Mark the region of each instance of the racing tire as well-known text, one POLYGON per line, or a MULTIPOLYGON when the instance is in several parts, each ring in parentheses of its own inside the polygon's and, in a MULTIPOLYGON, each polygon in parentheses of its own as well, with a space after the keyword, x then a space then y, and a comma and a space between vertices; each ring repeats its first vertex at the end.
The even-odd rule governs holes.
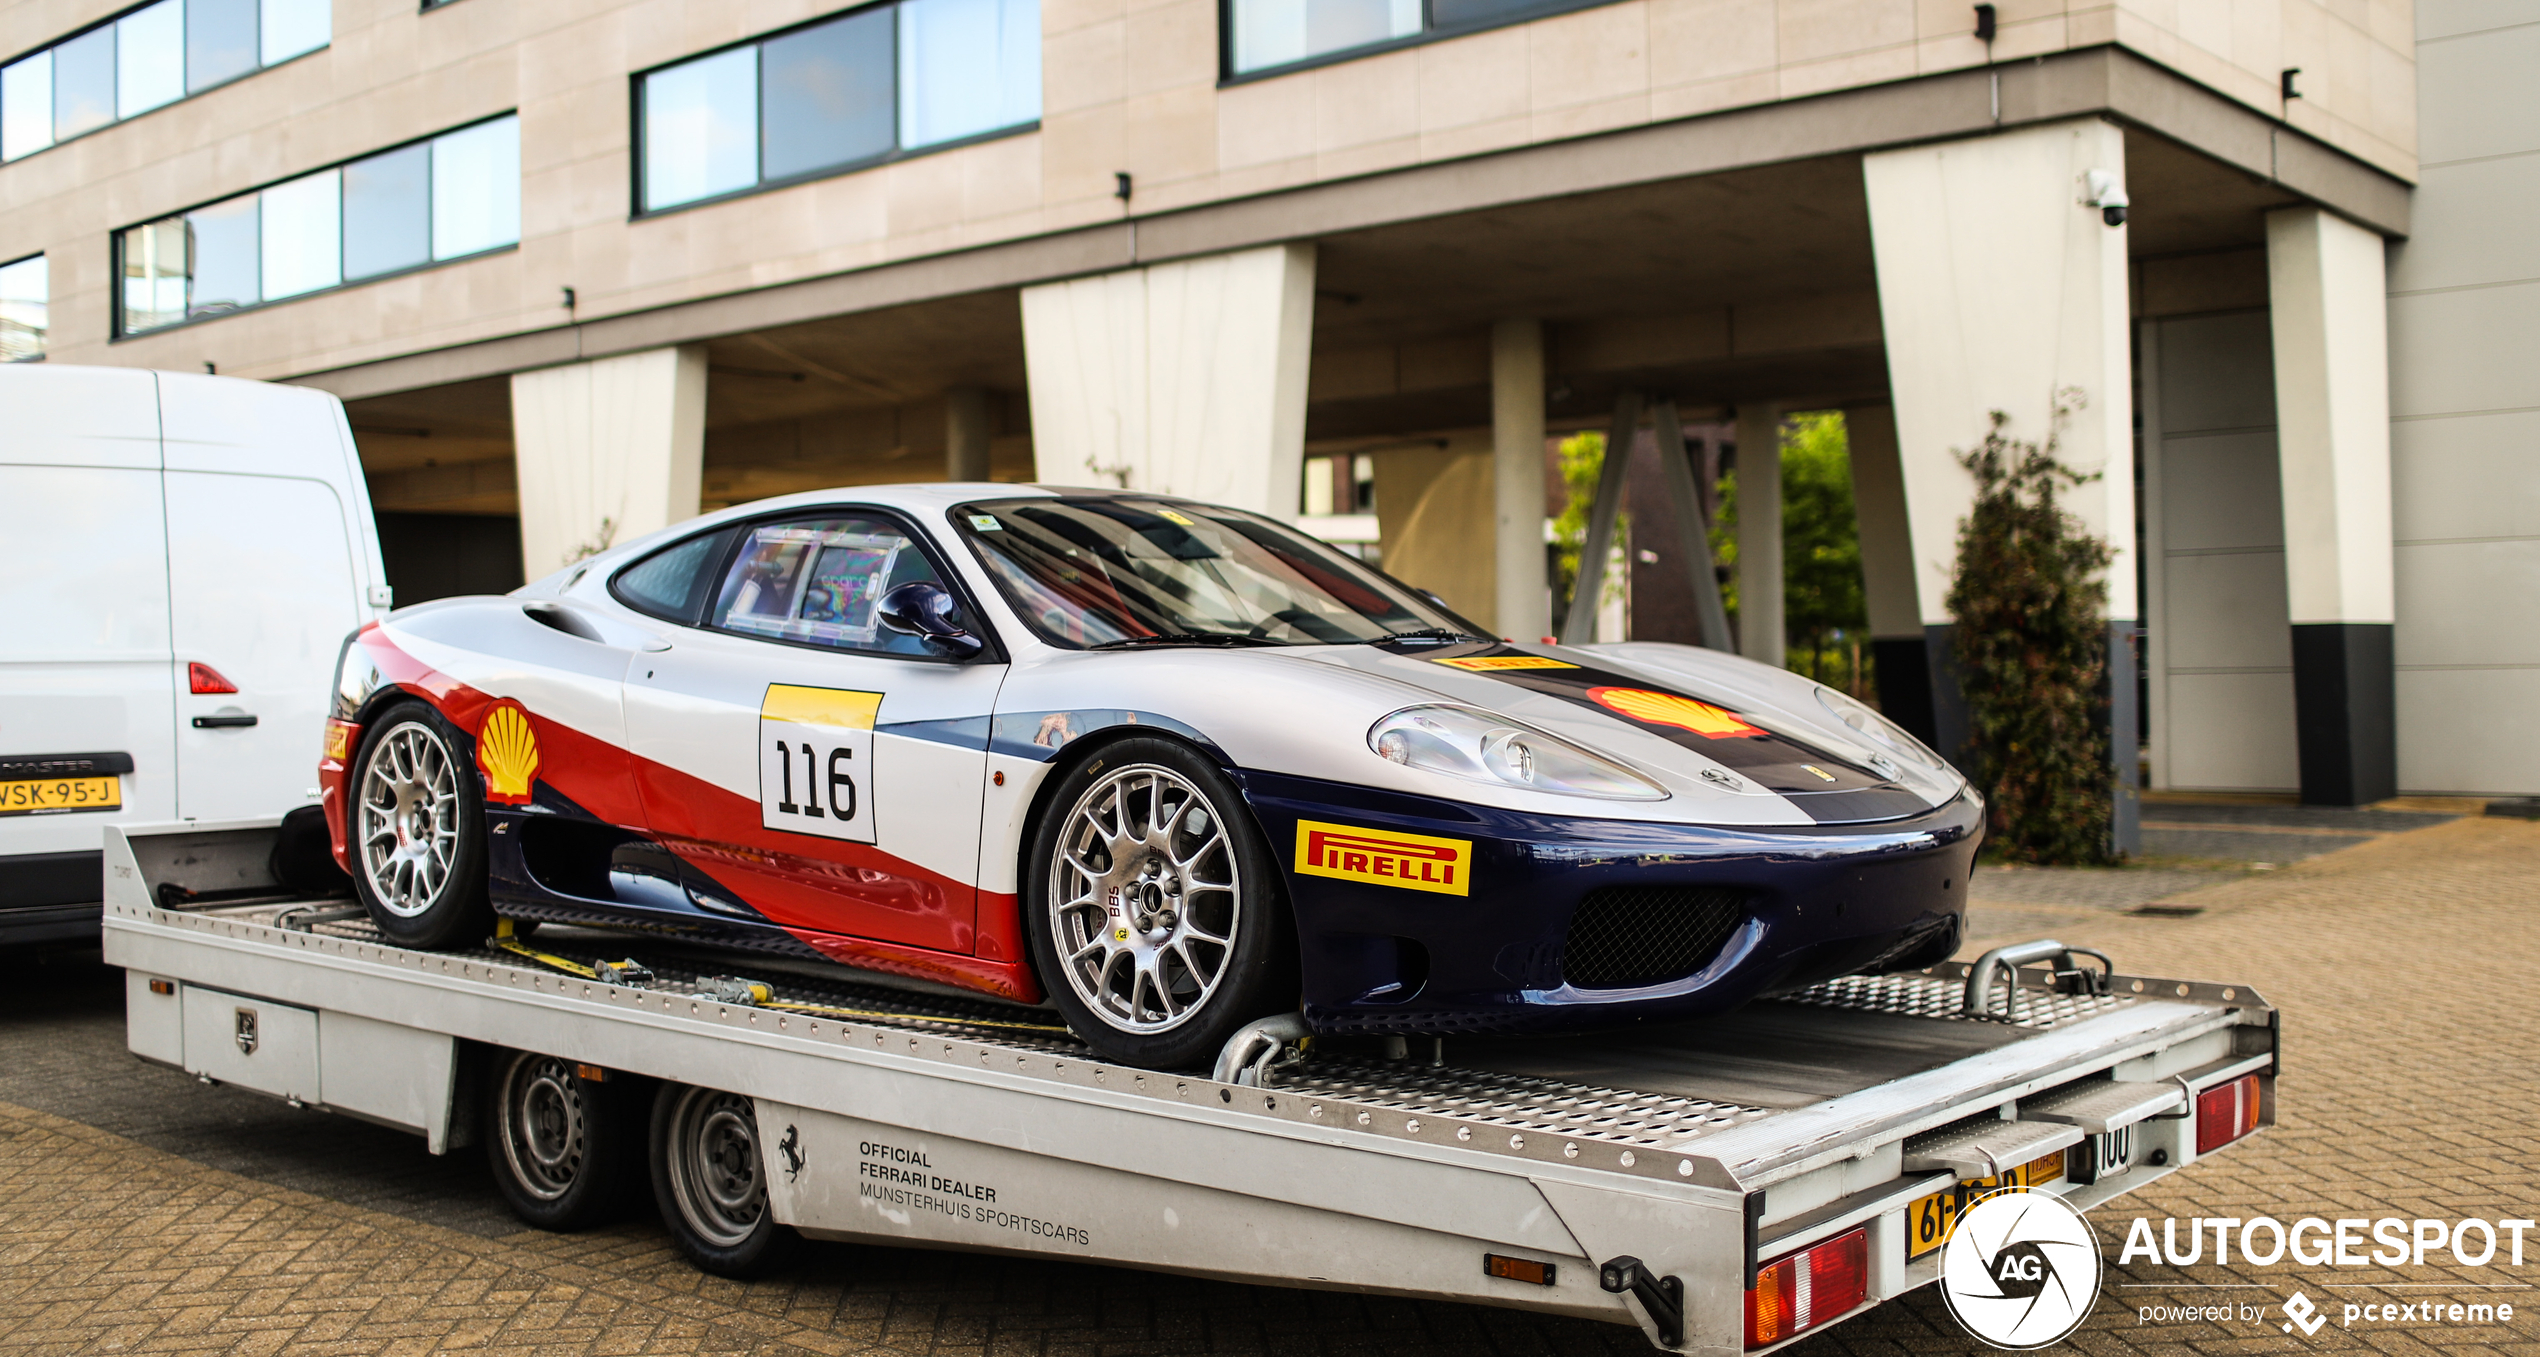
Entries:
POLYGON ((1072 1031, 1104 1059, 1155 1070, 1205 1067, 1243 1024, 1298 1006, 1294 944, 1276 863, 1233 782, 1209 760, 1176 741, 1135 736, 1108 746, 1060 780, 1039 821, 1025 865, 1024 926, 1042 984, 1072 1031))
POLYGON ((644 1142, 645 1090, 629 1077, 612 1073, 603 1080, 587 1079, 576 1063, 532 1052, 508 1053, 495 1070, 485 1114, 485 1141, 492 1174, 508 1206, 523 1223, 544 1230, 570 1233, 621 1216, 630 1200, 633 1174, 640 1169, 644 1142))
POLYGON ((492 932, 495 916, 490 906, 483 789, 465 737, 440 714, 421 702, 407 702, 388 709, 365 730, 348 789, 346 837, 356 893, 376 926, 392 942, 409 948, 438 950, 478 944, 492 932))
POLYGON ((655 1200, 662 1220, 680 1251, 701 1271, 728 1278, 749 1280, 788 1264, 801 1248, 801 1236, 776 1220, 767 1196, 768 1162, 751 1098, 705 1088, 665 1083, 653 1101, 648 1157, 655 1200))

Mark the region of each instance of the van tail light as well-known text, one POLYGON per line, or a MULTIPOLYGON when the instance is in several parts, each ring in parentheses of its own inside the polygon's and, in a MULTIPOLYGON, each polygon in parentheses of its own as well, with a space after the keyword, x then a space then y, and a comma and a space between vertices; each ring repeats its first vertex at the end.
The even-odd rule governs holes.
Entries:
POLYGON ((189 662, 188 671, 190 693, 195 695, 216 694, 236 694, 239 690, 236 685, 211 666, 202 662, 189 662))
POLYGON ((1865 1226, 1759 1267, 1755 1286, 1745 1294, 1746 1348, 1753 1349, 1777 1343, 1834 1320, 1860 1306, 1866 1298, 1868 1271, 1868 1233, 1865 1226))
POLYGON ((2258 1128, 2261 1104, 2260 1078, 2251 1073, 2199 1093, 2196 1103, 2196 1152, 2202 1156, 2242 1138, 2258 1128))

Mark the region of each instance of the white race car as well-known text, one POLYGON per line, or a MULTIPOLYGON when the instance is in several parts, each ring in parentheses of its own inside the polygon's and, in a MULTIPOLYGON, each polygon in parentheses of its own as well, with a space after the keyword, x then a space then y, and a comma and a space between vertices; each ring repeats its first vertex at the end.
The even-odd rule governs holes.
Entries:
POLYGON ((1926 966, 1955 950, 1983 817, 1965 778, 1876 712, 1794 674, 1705 650, 1653 642, 1577 648, 1507 644, 1431 598, 1265 516, 1148 494, 941 484, 827 491, 747 504, 609 551, 505 597, 454 598, 398 611, 347 640, 320 774, 337 852, 379 928, 408 946, 475 946, 504 918, 636 927, 1048 1003, 1103 1057, 1164 1069, 1206 1062, 1242 1023, 1294 1010, 1318 1033, 1532 1032, 1698 1017, 1841 974, 1926 966))

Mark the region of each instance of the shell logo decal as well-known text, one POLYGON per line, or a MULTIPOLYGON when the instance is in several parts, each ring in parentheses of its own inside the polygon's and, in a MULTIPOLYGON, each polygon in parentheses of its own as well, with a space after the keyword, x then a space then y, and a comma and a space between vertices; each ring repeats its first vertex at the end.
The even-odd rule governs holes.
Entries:
POLYGON ((518 703, 506 701, 490 710, 478 733, 477 762, 484 777, 487 800, 509 804, 525 804, 531 800, 531 791, 540 760, 536 737, 526 711, 518 703))
POLYGON ((1589 688, 1587 696, 1598 704, 1627 717, 1646 724, 1674 726, 1708 738, 1731 738, 1764 733, 1720 707, 1679 695, 1650 690, 1614 687, 1589 688))

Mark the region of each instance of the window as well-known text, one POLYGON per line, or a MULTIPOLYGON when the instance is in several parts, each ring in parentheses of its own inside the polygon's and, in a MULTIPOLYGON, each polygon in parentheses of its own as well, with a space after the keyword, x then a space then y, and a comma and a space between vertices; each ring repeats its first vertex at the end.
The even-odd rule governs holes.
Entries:
POLYGON ((39 255, 0 266, 0 362, 20 361, 41 356, 45 351, 48 326, 49 278, 46 256, 39 255))
POLYGON ((117 233, 120 292, 116 321, 119 335, 128 335, 514 245, 519 239, 519 161, 517 116, 506 116, 117 233))
POLYGON ((610 584, 617 599, 644 614, 685 625, 695 625, 704 602, 704 591, 731 535, 731 529, 723 529, 693 537, 656 552, 619 573, 610 584))
POLYGON ((649 212, 871 164, 916 150, 1033 126, 1041 113, 1039 0, 903 0, 865 8, 638 76, 641 113, 638 210, 649 212))
POLYGON ((1231 38, 1228 52, 1229 76, 1257 74, 1377 46, 1472 31, 1606 2, 1602 0, 1427 0, 1425 16, 1422 0, 1225 0, 1224 25, 1231 38))
POLYGON ((0 160, 13 160, 328 45, 331 39, 331 0, 156 0, 0 68, 0 160))
POLYGON ((755 525, 749 529, 740 554, 726 574, 709 622, 720 629, 769 639, 868 652, 938 658, 919 638, 880 625, 878 601, 890 588, 913 581, 941 582, 922 550, 897 527, 875 519, 834 515, 755 525))

